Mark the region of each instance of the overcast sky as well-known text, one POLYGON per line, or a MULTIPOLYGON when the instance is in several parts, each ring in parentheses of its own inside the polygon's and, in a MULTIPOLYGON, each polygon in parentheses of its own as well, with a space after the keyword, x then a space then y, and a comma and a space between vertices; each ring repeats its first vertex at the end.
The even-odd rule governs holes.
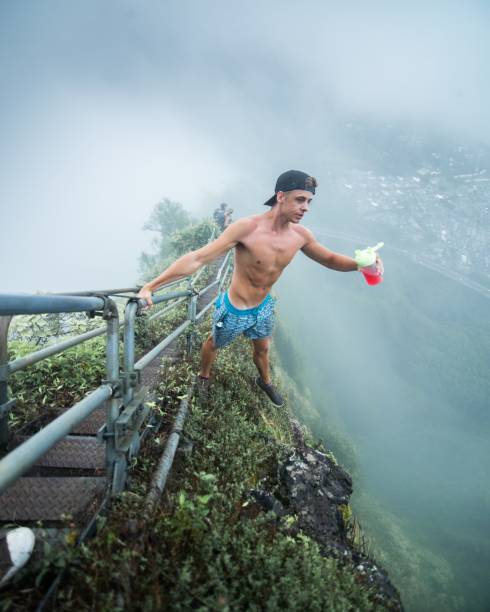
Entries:
POLYGON ((163 197, 176 199, 195 212, 207 212, 226 199, 239 215, 261 212, 261 203, 271 196, 277 175, 284 170, 297 167, 315 175, 320 181, 332 159, 349 159, 338 136, 339 125, 352 119, 427 125, 460 140, 490 142, 489 2, 318 2, 150 1, 25 1, 3 0, 0 5, 0 184, 2 277, 0 291, 84 289, 134 285, 137 274, 137 257, 151 237, 141 229, 154 204, 163 197))

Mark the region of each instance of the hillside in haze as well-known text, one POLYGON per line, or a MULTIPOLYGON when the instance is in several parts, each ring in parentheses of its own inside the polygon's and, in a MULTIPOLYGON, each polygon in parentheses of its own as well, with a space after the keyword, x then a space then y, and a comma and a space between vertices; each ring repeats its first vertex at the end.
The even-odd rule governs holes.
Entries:
POLYGON ((339 429, 355 451, 355 466, 347 460, 362 493, 353 502, 362 524, 375 541, 379 557, 386 563, 409 611, 452 610, 487 610, 490 599, 485 574, 490 558, 488 538, 490 508, 487 489, 490 441, 488 416, 490 331, 488 321, 488 218, 487 148, 440 141, 434 135, 416 136, 397 127, 351 125, 342 129, 346 161, 330 159, 329 179, 322 182, 305 221, 328 248, 352 255, 354 249, 385 240, 381 253, 386 268, 383 284, 369 288, 360 274, 345 274, 327 270, 299 254, 278 284, 279 308, 305 367, 304 374, 321 417, 315 425, 315 434, 328 439, 330 430, 339 429))

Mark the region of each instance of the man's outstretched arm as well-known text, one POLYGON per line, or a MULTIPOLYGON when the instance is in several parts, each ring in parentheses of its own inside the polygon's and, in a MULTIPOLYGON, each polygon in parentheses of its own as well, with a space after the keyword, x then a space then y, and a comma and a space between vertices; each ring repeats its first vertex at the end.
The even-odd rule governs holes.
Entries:
POLYGON ((217 239, 194 251, 192 251, 182 256, 173 263, 159 275, 144 285, 138 294, 138 297, 146 300, 150 307, 152 304, 151 294, 160 286, 193 274, 202 267, 233 248, 252 228, 253 220, 246 218, 238 220, 230 225, 217 239))
POLYGON ((318 242, 311 231, 303 227, 303 234, 305 238, 305 243, 301 250, 310 258, 328 268, 339 271, 357 271, 359 268, 354 258, 331 251, 318 242))

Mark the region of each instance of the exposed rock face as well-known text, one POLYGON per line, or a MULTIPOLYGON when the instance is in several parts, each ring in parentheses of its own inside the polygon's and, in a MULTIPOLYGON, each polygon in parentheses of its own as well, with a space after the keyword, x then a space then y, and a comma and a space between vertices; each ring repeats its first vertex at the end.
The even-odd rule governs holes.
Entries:
POLYGON ((332 463, 324 453, 311 449, 306 448, 295 451, 279 469, 279 478, 280 486, 278 492, 280 498, 288 508, 288 512, 296 514, 299 518, 299 523, 303 531, 315 534, 315 538, 321 545, 342 544, 345 538, 345 527, 339 508, 342 504, 347 505, 352 491, 352 482, 349 474, 339 466, 332 463))
POLYGON ((316 541, 325 556, 333 556, 352 566, 358 576, 358 580, 376 588, 376 600, 387 609, 399 611, 403 610, 399 594, 389 580, 387 573, 371 559, 354 549, 348 539, 347 532, 342 510, 346 510, 352 490, 352 480, 349 474, 325 454, 308 446, 305 442, 302 430, 298 423, 293 421, 293 429, 295 436, 296 448, 278 468, 278 483, 274 491, 258 490, 252 492, 253 496, 265 511, 274 511, 277 516, 291 515, 297 517, 293 531, 301 531, 316 541))

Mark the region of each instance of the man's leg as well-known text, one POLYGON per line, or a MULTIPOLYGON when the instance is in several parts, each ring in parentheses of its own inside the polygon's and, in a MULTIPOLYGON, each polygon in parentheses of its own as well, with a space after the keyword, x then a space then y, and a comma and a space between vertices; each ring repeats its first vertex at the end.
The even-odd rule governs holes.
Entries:
POLYGON ((203 344, 201 352, 201 367, 200 371, 199 376, 203 378, 209 378, 212 366, 213 363, 217 355, 218 350, 215 345, 213 340, 213 336, 211 334, 203 344))
POLYGON ((202 404, 206 404, 208 400, 209 396, 210 379, 209 379, 212 366, 217 354, 218 349, 215 346, 212 335, 211 334, 203 344, 201 352, 201 367, 197 381, 197 392, 199 399, 202 404))
POLYGON ((254 349, 253 358, 255 364, 260 374, 260 376, 256 378, 256 384, 264 391, 275 406, 282 407, 284 404, 284 399, 278 392, 271 381, 269 362, 270 336, 265 338, 252 340, 254 349))
POLYGON ((260 374, 262 381, 266 384, 270 384, 271 380, 269 366, 270 337, 252 340, 253 346, 253 360, 260 374))

